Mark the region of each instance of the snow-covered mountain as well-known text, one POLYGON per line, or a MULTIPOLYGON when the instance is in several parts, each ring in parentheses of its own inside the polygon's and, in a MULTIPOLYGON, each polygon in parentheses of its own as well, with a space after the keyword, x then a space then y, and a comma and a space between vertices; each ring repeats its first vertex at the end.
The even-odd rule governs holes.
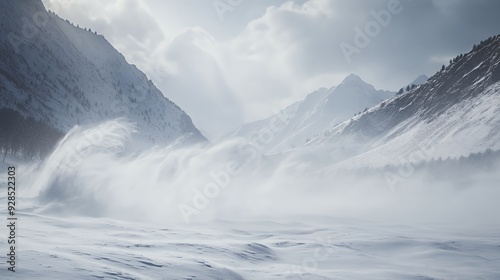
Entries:
POLYGON ((349 166, 376 165, 406 162, 414 160, 465 156, 475 152, 479 152, 489 149, 500 149, 500 34, 483 41, 469 52, 456 57, 450 65, 445 66, 424 84, 407 93, 402 94, 378 105, 364 113, 329 130, 310 142, 310 146, 330 149, 341 144, 352 148, 350 158, 343 163, 349 166))
POLYGON ((260 142, 265 145, 264 150, 268 152, 279 152, 288 150, 303 146, 306 142, 325 130, 350 118, 366 109, 371 107, 390 97, 394 96, 393 92, 377 90, 371 85, 365 82, 358 76, 351 74, 343 80, 343 82, 337 86, 329 89, 325 88, 321 88, 310 94, 303 100, 297 102, 290 105, 275 115, 265 119, 245 124, 236 131, 233 136, 245 138, 260 142))
POLYGON ((52 13, 47 11, 40 0, 21 0, 19 1, 1 1, 0 9, 0 106, 15 109, 24 116, 30 116, 43 121, 55 128, 66 131, 75 125, 93 124, 119 117, 125 117, 136 124, 140 134, 139 139, 155 143, 167 143, 181 136, 188 134, 197 139, 205 139, 196 128, 188 115, 174 103, 166 98, 145 75, 133 65, 128 64, 124 57, 102 36, 76 26, 52 13))

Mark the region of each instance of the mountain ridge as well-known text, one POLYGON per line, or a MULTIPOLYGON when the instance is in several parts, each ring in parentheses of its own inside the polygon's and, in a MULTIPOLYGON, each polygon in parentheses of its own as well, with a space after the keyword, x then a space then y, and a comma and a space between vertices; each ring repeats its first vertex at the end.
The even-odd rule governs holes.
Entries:
POLYGON ((348 119, 366 109, 371 107, 384 100, 395 95, 394 92, 381 90, 377 90, 371 85, 362 80, 358 75, 350 74, 337 86, 329 88, 321 88, 309 94, 303 99, 292 104, 286 107, 274 115, 267 118, 242 125, 232 136, 250 139, 255 138, 260 134, 266 134, 266 137, 271 137, 265 145, 265 152, 275 153, 294 149, 301 146, 318 134, 331 127, 348 119), (278 129, 273 129, 272 133, 267 132, 269 122, 278 115, 280 119, 286 119, 285 123, 278 129))
POLYGON ((1 19, 0 52, 3 57, 0 66, 0 88, 3 93, 0 97, 0 103, 4 107, 14 109, 24 115, 40 120, 57 129, 66 132, 75 125, 89 125, 115 118, 124 117, 137 125, 140 140, 149 143, 168 143, 183 135, 190 134, 195 140, 206 140, 192 122, 190 117, 178 106, 170 100, 134 65, 129 64, 124 57, 102 36, 75 26, 53 13, 47 11, 40 0, 32 1, 4 1, 0 13, 1 19), (34 35, 26 36, 26 28, 33 28, 34 35))
POLYGON ((424 146, 430 146, 434 150, 428 158, 459 156, 482 151, 488 148, 495 149, 500 148, 497 141, 500 137, 500 119, 496 117, 500 111, 500 35, 489 38, 474 47, 470 52, 458 55, 449 66, 444 66, 424 84, 384 102, 356 117, 324 132, 309 143, 310 147, 326 147, 343 143, 354 146, 358 143, 365 143, 366 149, 355 152, 353 159, 347 160, 358 165, 374 163, 378 160, 395 162, 400 158, 422 150, 424 146))

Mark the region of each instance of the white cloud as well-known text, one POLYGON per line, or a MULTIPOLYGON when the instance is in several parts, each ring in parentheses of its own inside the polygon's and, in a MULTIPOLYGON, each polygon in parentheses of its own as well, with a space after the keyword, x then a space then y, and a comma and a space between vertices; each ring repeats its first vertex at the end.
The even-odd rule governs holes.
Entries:
POLYGON ((241 100, 238 100, 229 87, 221 69, 221 65, 216 59, 217 45, 211 36, 201 28, 187 28, 157 49, 152 57, 157 65, 162 65, 169 76, 158 85, 168 97, 176 102, 189 113, 197 125, 208 132, 208 136, 217 137, 227 132, 228 127, 234 129, 243 121, 242 116, 243 110, 241 100))

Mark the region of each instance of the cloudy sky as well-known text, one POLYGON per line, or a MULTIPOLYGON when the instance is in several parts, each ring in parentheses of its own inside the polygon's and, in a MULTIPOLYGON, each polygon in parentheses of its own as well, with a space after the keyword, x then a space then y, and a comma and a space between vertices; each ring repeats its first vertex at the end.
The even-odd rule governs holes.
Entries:
POLYGON ((174 101, 192 117, 195 125, 213 139, 236 128, 242 123, 265 117, 293 102, 301 99, 316 88, 336 85, 350 73, 356 74, 379 89, 397 90, 421 74, 432 75, 451 58, 470 49, 473 44, 500 32, 500 1, 490 0, 291 0, 42 0, 47 8, 76 24, 90 28, 105 36, 131 63, 135 64, 149 76, 168 98, 174 101))

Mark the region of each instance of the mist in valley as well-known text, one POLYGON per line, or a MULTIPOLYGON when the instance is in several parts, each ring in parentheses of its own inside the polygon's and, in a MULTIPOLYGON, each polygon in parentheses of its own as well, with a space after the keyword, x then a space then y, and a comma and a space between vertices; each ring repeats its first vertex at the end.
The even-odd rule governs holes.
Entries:
POLYGON ((21 168, 25 174, 26 189, 23 194, 37 200, 37 212, 65 216, 106 217, 171 225, 187 223, 206 223, 220 220, 237 222, 267 220, 298 222, 305 220, 332 218, 355 219, 393 223, 437 223, 461 225, 465 227, 473 225, 498 225, 498 199, 500 191, 496 186, 499 178, 497 155, 483 168, 465 168, 460 165, 440 170, 438 176, 422 166, 433 158, 380 168, 360 168, 356 169, 336 168, 337 158, 342 158, 341 154, 313 148, 272 155, 263 154, 258 143, 240 138, 228 139, 218 143, 176 144, 146 148, 134 145, 134 136, 137 132, 133 125, 124 119, 117 119, 92 127, 77 127, 70 131, 47 158, 40 162, 23 164, 21 168))

